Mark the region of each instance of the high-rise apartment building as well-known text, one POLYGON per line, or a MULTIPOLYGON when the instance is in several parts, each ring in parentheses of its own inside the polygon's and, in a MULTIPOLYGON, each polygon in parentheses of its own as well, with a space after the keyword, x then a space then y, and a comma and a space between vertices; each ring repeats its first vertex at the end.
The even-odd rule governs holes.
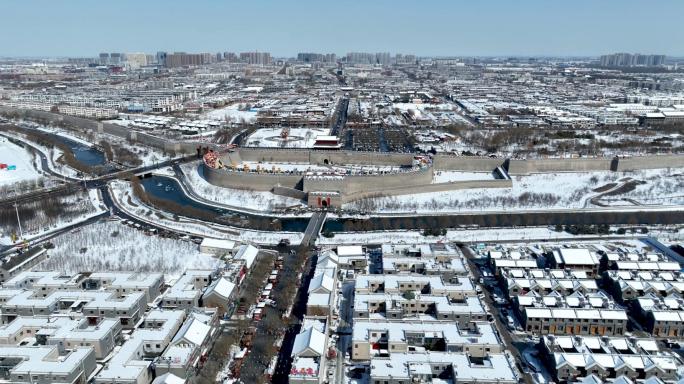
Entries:
POLYGON ((600 65, 604 67, 619 67, 642 66, 659 66, 664 65, 666 56, 664 55, 647 55, 636 53, 637 54, 623 53, 616 53, 614 54, 604 55, 600 57, 600 65))
POLYGON ((376 64, 387 65, 391 64, 391 56, 389 52, 370 53, 358 52, 349 52, 346 57, 346 62, 354 64, 376 64))
POLYGON ((324 63, 332 63, 336 62, 336 54, 332 53, 328 54, 312 53, 298 53, 297 60, 302 62, 309 63, 313 63, 317 62, 324 63))
POLYGON ((196 53, 174 52, 174 53, 166 55, 165 66, 169 68, 179 67, 186 66, 196 66, 210 63, 215 60, 215 56, 210 53, 196 53))
POLYGON ((249 64, 264 65, 268 65, 272 63, 272 59, 270 53, 266 52, 241 52, 240 55, 240 60, 249 64))

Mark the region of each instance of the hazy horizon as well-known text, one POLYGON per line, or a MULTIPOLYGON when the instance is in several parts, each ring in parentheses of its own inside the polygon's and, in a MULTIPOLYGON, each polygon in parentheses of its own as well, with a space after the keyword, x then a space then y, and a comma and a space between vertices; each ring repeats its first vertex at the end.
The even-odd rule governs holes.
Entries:
POLYGON ((684 1, 658 0, 647 3, 632 0, 576 1, 571 3, 534 0, 519 2, 496 0, 477 2, 427 0, 418 4, 402 0, 380 0, 369 3, 353 2, 280 1, 232 2, 217 3, 207 0, 193 2, 152 0, 139 3, 131 0, 105 3, 76 0, 66 3, 43 0, 4 3, 0 19, 0 56, 32 58, 45 57, 93 57, 102 52, 224 52, 265 51, 277 57, 293 57, 299 52, 334 53, 341 55, 351 52, 384 52, 447 57, 594 57, 609 53, 626 52, 684 57, 684 28, 680 28, 679 15, 684 14, 684 1))

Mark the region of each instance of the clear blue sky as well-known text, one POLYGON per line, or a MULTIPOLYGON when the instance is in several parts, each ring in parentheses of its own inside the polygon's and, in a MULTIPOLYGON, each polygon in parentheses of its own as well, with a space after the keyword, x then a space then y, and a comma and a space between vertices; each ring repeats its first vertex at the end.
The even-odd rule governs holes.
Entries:
POLYGON ((383 51, 435 55, 592 55, 622 51, 684 56, 684 1, 680 0, 467 0, 377 0, 340 1, 314 0, 244 1, 176 0, 15 0, 4 0, 0 7, 0 56, 94 56, 101 52, 155 52, 159 50, 196 52, 241 51, 253 50, 268 51, 277 56, 291 56, 299 52, 333 52, 341 54, 351 51, 383 51))

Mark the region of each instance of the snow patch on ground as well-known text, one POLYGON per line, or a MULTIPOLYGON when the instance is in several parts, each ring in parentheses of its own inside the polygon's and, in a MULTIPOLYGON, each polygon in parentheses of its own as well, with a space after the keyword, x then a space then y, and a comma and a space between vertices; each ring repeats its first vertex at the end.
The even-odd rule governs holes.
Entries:
POLYGON ((472 172, 450 171, 435 171, 433 179, 433 183, 442 183, 459 181, 480 180, 490 180, 494 179, 493 173, 489 172, 472 172))
MULTIPOLYGON (((35 209, 33 213, 30 217, 25 216, 20 216, 23 235, 23 239, 29 241, 34 241, 61 230, 66 227, 88 220, 105 212, 107 209, 98 190, 93 189, 88 191, 87 195, 83 192, 61 197, 58 198, 56 203, 64 206, 59 216, 55 217, 39 209, 35 209)), ((11 237, 13 232, 19 234, 18 227, 14 221, 5 226, 0 226, 0 244, 5 245, 12 245, 11 237)))
POLYGON ((50 258, 36 269, 57 270, 72 273, 86 271, 125 271, 148 272, 163 272, 168 279, 180 276, 186 268, 213 268, 219 261, 208 255, 201 253, 195 243, 146 235, 140 231, 124 225, 116 221, 103 221, 70 231, 51 240, 55 247, 50 253, 50 258))
POLYGON ((329 135, 329 128, 290 128, 289 133, 289 139, 285 141, 279 139, 283 128, 261 128, 247 138, 245 145, 249 147, 254 146, 263 147, 302 148, 312 148, 318 135, 329 135))
POLYGON ((646 181, 646 184, 638 186, 634 192, 610 197, 615 198, 631 197, 646 203, 661 201, 659 204, 684 204, 684 194, 681 189, 684 185, 684 170, 680 168, 646 170, 631 172, 612 172, 608 171, 565 173, 546 173, 512 176, 513 188, 483 188, 458 190, 397 196, 372 198, 345 204, 343 208, 380 213, 399 213, 403 212, 430 213, 498 211, 504 210, 569 209, 591 207, 588 200, 598 194, 595 189, 628 177, 637 180, 646 181))
MULTIPOLYGON (((372 244, 395 243, 405 243, 409 244, 441 241, 460 242, 516 241, 578 239, 582 239, 582 235, 574 236, 565 232, 557 232, 548 227, 528 227, 524 228, 507 228, 463 230, 448 230, 446 236, 423 236, 422 232, 413 230, 405 231, 348 232, 336 233, 333 238, 318 237, 317 244, 321 245, 344 244, 372 244)), ((591 235, 587 237, 595 237, 598 235, 591 235)))
POLYGON ((298 199, 277 195, 272 193, 245 189, 245 190, 226 188, 213 185, 206 181, 202 175, 202 168, 201 163, 194 162, 181 165, 181 170, 192 187, 193 192, 202 198, 219 204, 238 208, 261 212, 270 212, 279 207, 304 207, 305 205, 298 199))
POLYGON ((256 122, 257 111, 251 110, 239 110, 241 104, 234 104, 229 106, 209 111, 201 115, 201 119, 205 119, 227 121, 237 123, 243 122, 248 123, 252 123, 256 122))
POLYGON ((144 205, 132 195, 129 183, 122 181, 114 181, 109 184, 112 197, 118 207, 130 215, 151 225, 168 229, 177 232, 195 236, 225 239, 241 242, 250 242, 261 245, 276 245, 282 239, 288 239, 292 245, 300 244, 303 238, 303 233, 293 232, 272 232, 243 229, 181 217, 175 220, 172 215, 144 205))
POLYGON ((0 137, 0 164, 14 165, 17 170, 0 169, 0 186, 6 186, 25 181, 28 182, 37 182, 41 177, 40 173, 35 169, 34 156, 25 149, 18 146, 10 142, 5 137, 0 137))

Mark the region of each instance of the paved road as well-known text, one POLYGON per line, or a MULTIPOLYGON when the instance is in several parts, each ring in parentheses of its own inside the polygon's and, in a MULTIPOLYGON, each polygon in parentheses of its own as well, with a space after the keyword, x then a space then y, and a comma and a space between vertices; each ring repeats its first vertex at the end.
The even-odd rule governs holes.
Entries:
POLYGON ((301 243, 302 246, 306 246, 313 245, 315 241, 319 234, 325 220, 327 213, 326 211, 321 211, 319 212, 315 212, 311 217, 306 229, 305 228, 304 236, 301 243))
POLYGON ((279 352, 275 372, 271 382, 277 384, 284 384, 289 382, 289 373, 292 366, 291 354, 296 335, 300 333, 301 329, 301 322, 306 312, 306 305, 308 298, 308 288, 314 273, 317 260, 317 253, 313 251, 308 246, 302 245, 299 247, 300 253, 303 249, 307 254, 307 260, 310 261, 308 270, 304 271, 302 275, 302 280, 298 290, 297 290, 290 318, 297 319, 297 323, 294 324, 287 329, 279 352))
MULTIPOLYGON (((520 352, 514 344, 512 337, 506 326, 501 320, 498 306, 494 304, 489 295, 486 293, 484 299, 482 299, 490 310, 495 321, 495 326, 501 338, 503 339, 505 347, 509 350, 520 364, 524 364, 524 361, 521 356, 520 352)), ((471 270, 474 277, 475 281, 479 281, 481 277, 480 271, 477 264, 476 265, 474 255, 469 247, 461 247, 462 252, 468 261, 471 270)), ((535 383, 531 376, 520 371, 526 384, 533 384, 535 383)), ((489 293, 486 288, 485 292, 489 293)))
POLYGON ((338 106, 338 117, 331 129, 330 135, 335 136, 339 135, 343 129, 346 123, 347 119, 347 115, 349 100, 348 96, 341 99, 341 100, 338 106))
POLYGON ((354 300, 354 282, 345 282, 342 287, 341 302, 339 306, 340 309, 338 331, 337 352, 335 374, 335 382, 339 384, 345 384, 346 381, 344 365, 347 353, 347 349, 351 346, 351 335, 347 334, 351 332, 353 313, 351 306, 354 300))

